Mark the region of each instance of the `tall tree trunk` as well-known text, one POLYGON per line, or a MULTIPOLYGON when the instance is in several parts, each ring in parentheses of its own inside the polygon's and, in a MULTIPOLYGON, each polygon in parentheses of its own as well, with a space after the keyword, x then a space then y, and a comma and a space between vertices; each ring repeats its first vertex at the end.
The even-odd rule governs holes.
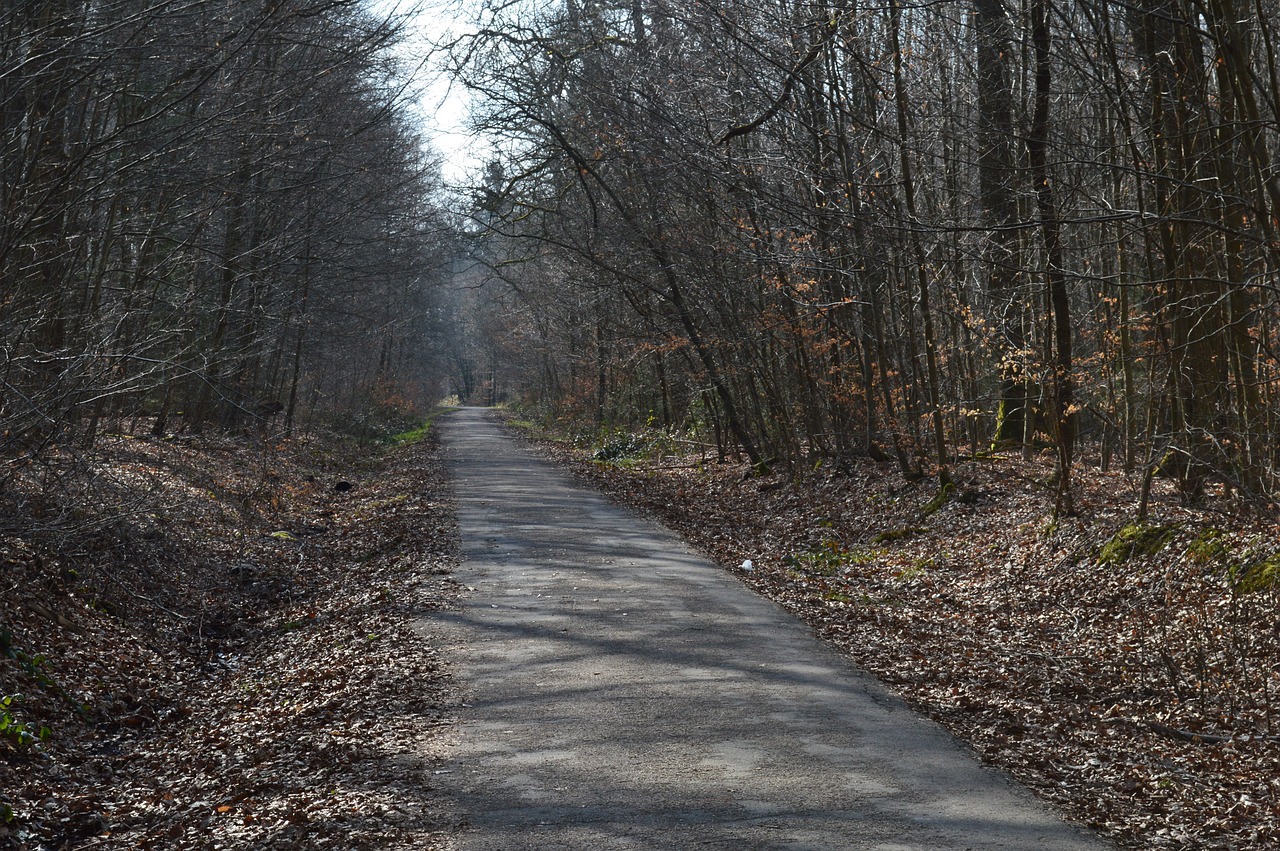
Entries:
POLYGON ((1045 256, 1046 278, 1053 315, 1054 354, 1051 395, 1057 446, 1057 495, 1055 513, 1074 514, 1071 478, 1075 433, 1075 421, 1073 409, 1072 340, 1073 331, 1065 276, 1056 198, 1047 160, 1052 85, 1051 62, 1051 38, 1047 10, 1048 0, 1034 0, 1032 7, 1032 36, 1035 58, 1035 85, 1033 114, 1027 145, 1032 176, 1035 187, 1045 256))
POLYGON ((986 231, 981 242, 981 262, 1000 340, 999 401, 994 441, 1023 440, 1026 429, 1034 421, 1027 390, 1028 377, 1019 367, 1026 361, 1023 319, 1025 308, 1017 292, 1017 207, 1014 182, 1016 177, 1011 64, 1013 59, 1011 26, 1004 0, 974 0, 973 12, 976 47, 979 193, 986 231))
POLYGON ((1205 188, 1216 177, 1211 145, 1203 48, 1190 3, 1183 0, 1144 0, 1137 9, 1137 30, 1149 71, 1150 108, 1148 126, 1156 171, 1154 182, 1159 207, 1163 273, 1162 300, 1170 331, 1170 354, 1174 386, 1173 417, 1177 440, 1167 466, 1177 473, 1180 490, 1185 500, 1197 501, 1212 470, 1221 468, 1220 443, 1222 419, 1229 406, 1223 287, 1209 251, 1212 229, 1200 223, 1221 217, 1205 188))

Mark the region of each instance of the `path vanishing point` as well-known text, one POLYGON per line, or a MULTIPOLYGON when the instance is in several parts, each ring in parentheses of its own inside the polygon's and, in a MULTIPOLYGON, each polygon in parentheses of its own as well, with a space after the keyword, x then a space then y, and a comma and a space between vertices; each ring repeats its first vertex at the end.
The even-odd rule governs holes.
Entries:
POLYGON ((458 646, 465 706, 451 758, 438 778, 462 827, 461 851, 532 849, 811 849, 817 851, 984 849, 1071 851, 1109 847, 1083 830, 1066 823, 1006 777, 983 766, 939 726, 918 716, 780 608, 688 548, 676 535, 580 485, 495 425, 485 409, 462 409, 442 419, 447 458, 454 480, 464 559, 457 578, 472 589, 457 611, 435 616, 430 627, 458 646))

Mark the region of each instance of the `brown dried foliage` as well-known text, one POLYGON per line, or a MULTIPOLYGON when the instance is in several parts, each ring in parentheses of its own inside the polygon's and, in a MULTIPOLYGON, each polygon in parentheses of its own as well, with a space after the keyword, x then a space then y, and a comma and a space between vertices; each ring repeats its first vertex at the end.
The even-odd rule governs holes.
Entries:
POLYGON ((49 739, 34 746, 0 738, 0 797, 14 817, 0 828, 0 848, 445 848, 452 828, 433 804, 430 789, 441 739, 455 704, 444 651, 431 643, 422 619, 456 598, 447 574, 456 556, 456 533, 444 477, 432 441, 376 456, 314 439, 271 446, 227 439, 149 440, 109 438, 90 456, 55 455, 39 466, 12 468, 4 493, 9 519, 0 530, 0 567, 5 584, 0 623, 11 635, 10 653, 0 657, 0 693, 23 695, 13 706, 14 719, 51 729, 49 739))
POLYGON ((1004 770, 1067 813, 1127 848, 1248 849, 1280 846, 1280 665, 1277 591, 1259 572, 1280 545, 1275 517, 1248 516, 1222 496, 1200 511, 1182 507, 1169 484, 1158 484, 1149 522, 1165 541, 1154 553, 1122 547, 1127 558, 1099 560, 1104 550, 1131 521, 1139 482, 1124 475, 1076 466, 1078 517, 1053 521, 1052 460, 1005 457, 963 463, 956 468, 957 492, 935 512, 924 510, 936 493, 930 483, 906 483, 890 466, 862 460, 848 468, 777 471, 759 479, 739 465, 700 464, 697 457, 619 464, 592 463, 582 452, 544 443, 559 460, 618 499, 653 513, 758 591, 782 603, 914 705, 966 741, 983 761, 1004 770))

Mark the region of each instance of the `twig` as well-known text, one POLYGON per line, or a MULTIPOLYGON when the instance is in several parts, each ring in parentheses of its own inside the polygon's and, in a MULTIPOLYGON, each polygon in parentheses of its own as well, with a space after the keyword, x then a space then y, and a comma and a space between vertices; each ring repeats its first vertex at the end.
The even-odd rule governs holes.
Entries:
POLYGON ((737 137, 751 133, 775 115, 785 104, 789 98, 793 86, 799 74, 820 55, 827 42, 820 39, 812 45, 808 51, 789 72, 783 83, 781 92, 771 105, 761 114, 749 123, 736 126, 726 132, 717 140, 717 144, 723 144, 737 137))
POLYGON ((33 611, 51 621, 78 634, 85 634, 86 630, 71 621, 63 615, 33 600, 25 599, 22 602, 33 611))
POLYGON ((192 616, 175 611, 163 605, 153 598, 122 585, 120 586, 123 591, 132 597, 147 602, 159 610, 176 618, 189 621, 193 620, 192 616))
MULTIPOLYGON (((1178 729, 1155 721, 1147 721, 1147 726, 1153 731, 1178 740, 1201 744, 1221 744, 1234 742, 1240 737, 1232 734, 1200 733, 1178 729)), ((1267 736, 1246 734, 1249 740, 1259 739, 1271 742, 1280 742, 1280 736, 1267 736)))

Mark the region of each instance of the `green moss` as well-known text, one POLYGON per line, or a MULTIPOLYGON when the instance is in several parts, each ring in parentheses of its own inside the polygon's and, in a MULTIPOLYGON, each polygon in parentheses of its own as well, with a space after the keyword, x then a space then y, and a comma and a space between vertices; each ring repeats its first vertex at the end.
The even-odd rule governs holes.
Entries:
POLYGON ((1007 399, 1003 398, 999 401, 996 416, 996 426, 991 449, 996 450, 1001 444, 1021 441, 1023 434, 1023 413, 1021 408, 1011 410, 1007 399))
POLYGON ((1134 524, 1123 527, 1100 549, 1097 561, 1100 565, 1120 566, 1134 557, 1148 557, 1157 554, 1171 542, 1179 529, 1178 525, 1160 525, 1148 526, 1134 524))
POLYGON ((893 542, 908 539, 925 530, 920 527, 911 526, 892 529, 883 531, 873 536, 871 540, 872 544, 879 544, 893 542))
POLYGON ((931 500, 921 508, 921 516, 926 518, 941 509, 955 494, 956 490, 954 483, 948 482, 941 487, 931 500))
POLYGON ((1189 545, 1186 552, 1187 558, 1197 564, 1209 564, 1219 560, 1228 553, 1229 549, 1223 532, 1213 528, 1208 528, 1201 532, 1189 545))
POLYGON ((819 548, 810 551, 789 555, 783 558, 784 563, 805 574, 823 576, 834 576, 843 564, 842 553, 819 548))
POLYGON ((1249 594, 1275 587, 1280 580, 1280 551, 1266 556, 1255 556, 1236 565, 1231 569, 1230 574, 1233 581, 1233 590, 1240 594, 1249 594))

